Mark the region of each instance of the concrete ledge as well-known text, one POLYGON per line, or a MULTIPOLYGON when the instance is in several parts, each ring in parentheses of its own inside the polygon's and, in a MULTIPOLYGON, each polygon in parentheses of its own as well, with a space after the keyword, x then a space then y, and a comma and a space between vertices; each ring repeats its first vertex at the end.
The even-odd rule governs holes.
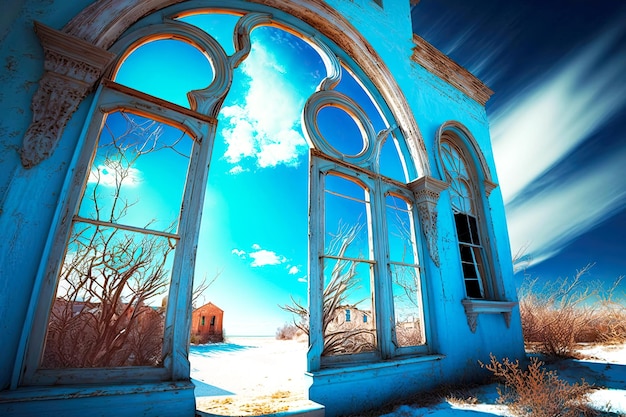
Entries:
POLYGON ((428 355, 394 360, 360 364, 338 368, 329 368, 308 374, 314 380, 309 390, 309 398, 313 401, 324 405, 326 417, 358 413, 382 406, 390 402, 413 396, 418 393, 432 388, 441 383, 441 365, 444 355, 428 355))
POLYGON ((195 410, 194 385, 189 382, 164 382, 148 384, 131 384, 123 385, 58 387, 48 386, 20 388, 16 390, 0 392, 0 416, 18 416, 57 415, 67 417, 97 416, 106 417, 134 417, 140 415, 152 415, 177 417, 194 416, 195 410))

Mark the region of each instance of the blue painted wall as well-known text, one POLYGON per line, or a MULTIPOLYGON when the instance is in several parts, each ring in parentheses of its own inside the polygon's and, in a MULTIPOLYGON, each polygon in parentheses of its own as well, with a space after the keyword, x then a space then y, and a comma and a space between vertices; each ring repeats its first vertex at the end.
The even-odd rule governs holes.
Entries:
MULTIPOLYGON (((40 2, 23 0, 5 3, 0 20, 0 177, 0 227, 3 235, 0 244, 0 392, 9 386, 24 322, 33 290, 35 277, 44 249, 62 183, 67 173, 68 165, 92 100, 91 96, 84 101, 65 128, 62 140, 52 156, 30 170, 22 168, 19 157, 22 138, 31 120, 31 101, 43 71, 43 52, 33 29, 33 21, 37 20, 55 29, 60 29, 91 2, 86 0, 40 2)), ((369 406, 413 389, 426 389, 439 382, 468 380, 478 376, 477 360, 486 360, 490 352, 503 356, 520 357, 524 354, 518 312, 515 308, 509 329, 500 314, 479 315, 476 333, 470 331, 461 301, 465 296, 448 193, 443 191, 438 205, 439 251, 442 268, 435 268, 430 260, 426 260, 428 269, 429 316, 432 326, 434 356, 431 360, 407 365, 390 364, 386 367, 354 369, 349 375, 330 374, 316 378, 311 389, 311 396, 327 405, 327 415, 348 411, 357 404, 369 406), (380 389, 386 385, 394 389, 380 389)), ((409 0, 384 0, 384 10, 370 0, 330 0, 329 4, 345 16, 371 45, 394 75, 412 110, 427 150, 433 177, 437 177, 433 148, 437 129, 445 122, 455 120, 468 128, 480 146, 496 183, 497 179, 491 148, 488 121, 484 107, 410 59, 413 45, 409 0)), ((497 259, 508 299, 515 300, 509 242, 500 190, 496 188, 489 197, 497 259)))

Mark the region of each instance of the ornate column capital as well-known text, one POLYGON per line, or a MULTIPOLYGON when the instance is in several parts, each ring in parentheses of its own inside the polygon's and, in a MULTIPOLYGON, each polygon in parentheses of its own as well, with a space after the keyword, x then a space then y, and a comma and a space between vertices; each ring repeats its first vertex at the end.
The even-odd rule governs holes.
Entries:
POLYGON ((21 154, 22 165, 26 168, 31 168, 52 154, 62 134, 64 128, 82 100, 86 97, 109 64, 113 61, 115 55, 76 37, 35 22, 35 30, 41 42, 45 55, 44 68, 45 72, 39 82, 39 87, 32 100, 31 107, 33 114, 33 119, 24 136, 21 154))
POLYGON ((426 239, 427 245, 431 258, 438 268, 440 264, 437 243, 437 218, 438 214, 437 209, 437 204, 440 193, 448 187, 448 183, 428 176, 424 176, 408 184, 409 187, 414 194, 423 233, 426 239))

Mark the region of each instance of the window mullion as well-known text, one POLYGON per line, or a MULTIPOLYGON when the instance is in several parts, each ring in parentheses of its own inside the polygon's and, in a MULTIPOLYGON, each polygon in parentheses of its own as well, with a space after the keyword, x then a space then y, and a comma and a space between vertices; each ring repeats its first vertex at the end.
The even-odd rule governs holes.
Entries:
POLYGON ((313 372, 319 370, 321 366, 321 355, 323 348, 322 322, 323 318, 323 286, 322 265, 324 257, 324 220, 325 216, 324 207, 325 184, 323 175, 320 168, 320 160, 311 154, 310 158, 309 187, 310 192, 309 203, 309 274, 308 292, 309 322, 309 348, 307 354, 308 371, 313 372))
POLYGON ((172 279, 168 300, 175 300, 167 305, 164 340, 164 352, 169 355, 165 358, 166 362, 171 361, 171 375, 174 380, 189 378, 189 361, 187 355, 187 347, 191 325, 191 310, 187 307, 191 305, 193 285, 193 275, 184 271, 195 271, 195 253, 199 238, 201 217, 209 168, 216 129, 216 125, 212 123, 203 125, 202 140, 194 143, 190 162, 181 211, 179 233, 181 237, 172 268, 172 279))
POLYGON ((389 254, 387 240, 387 236, 385 202, 385 195, 382 182, 378 180, 374 181, 371 198, 371 209, 372 233, 374 258, 377 262, 374 266, 374 296, 376 315, 376 326, 378 334, 379 347, 382 358, 385 359, 391 357, 395 349, 392 340, 392 320, 390 320, 393 311, 392 304, 393 297, 391 285, 389 266, 389 254))

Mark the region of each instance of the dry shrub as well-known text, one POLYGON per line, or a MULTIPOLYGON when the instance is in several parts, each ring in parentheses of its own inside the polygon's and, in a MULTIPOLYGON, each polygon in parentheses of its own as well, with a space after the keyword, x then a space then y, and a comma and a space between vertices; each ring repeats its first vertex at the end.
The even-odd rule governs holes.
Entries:
POLYGON ((302 338, 306 336, 305 332, 299 327, 293 323, 285 323, 283 326, 278 328, 276 332, 276 336, 275 336, 277 340, 297 340, 302 338))
POLYGON ((498 388, 499 402, 507 405, 512 413, 517 416, 550 417, 567 417, 594 416, 598 414, 586 405, 587 400, 586 396, 592 388, 583 378, 580 383, 571 384, 559 378, 555 371, 548 371, 541 366, 545 364, 536 358, 531 358, 530 364, 526 370, 521 369, 519 361, 512 362, 506 357, 500 362, 491 354, 489 364, 480 363, 480 365, 490 371, 503 383, 504 387, 498 388))
POLYGON ((609 290, 605 291, 600 281, 586 282, 581 278, 591 269, 592 265, 588 265, 577 272, 573 279, 566 278, 546 283, 539 287, 536 279, 525 281, 520 290, 519 304, 524 338, 528 348, 551 356, 562 357, 574 357, 577 343, 588 342, 626 341, 626 309, 613 299, 621 279, 617 279, 609 290))

